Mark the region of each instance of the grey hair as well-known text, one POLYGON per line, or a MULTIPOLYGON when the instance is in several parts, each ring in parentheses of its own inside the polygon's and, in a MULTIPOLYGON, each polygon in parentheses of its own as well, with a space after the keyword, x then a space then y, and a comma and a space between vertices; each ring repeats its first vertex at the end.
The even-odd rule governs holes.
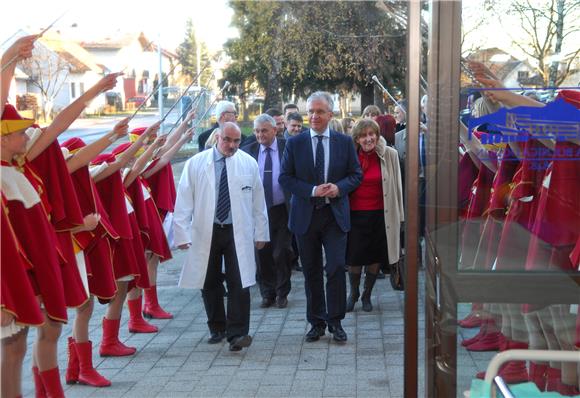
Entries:
POLYGON ((265 113, 263 113, 255 118, 253 124, 255 129, 256 128, 257 128, 259 124, 265 123, 269 123, 272 127, 276 128, 276 123, 275 119, 271 116, 265 113))
POLYGON ((214 112, 217 120, 218 119, 219 120, 223 113, 227 112, 228 111, 233 108, 234 112, 236 110, 235 105, 233 102, 227 101, 219 101, 216 106, 214 112))
POLYGON ((315 100, 322 100, 328 103, 330 113, 331 112, 332 112, 334 108, 334 102, 331 94, 327 92, 323 91, 316 91, 309 96, 307 100, 307 107, 309 107, 310 103, 315 100))

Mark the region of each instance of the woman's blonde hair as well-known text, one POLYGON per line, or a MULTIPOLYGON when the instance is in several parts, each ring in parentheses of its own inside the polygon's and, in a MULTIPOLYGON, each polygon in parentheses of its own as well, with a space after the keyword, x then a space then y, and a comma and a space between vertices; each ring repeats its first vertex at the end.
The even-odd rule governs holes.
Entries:
POLYGON ((377 143, 380 137, 380 128, 378 124, 372 119, 368 118, 364 118, 357 121, 353 127, 351 131, 351 135, 357 150, 361 147, 357 142, 357 140, 368 127, 372 128, 377 137, 377 143))
POLYGON ((205 144, 205 149, 207 149, 213 147, 217 142, 217 134, 221 133, 219 128, 215 128, 217 129, 214 129, 208 138, 205 144))
POLYGON ((342 125, 338 119, 332 118, 329 123, 329 128, 334 131, 337 132, 345 134, 344 133, 343 127, 342 125))

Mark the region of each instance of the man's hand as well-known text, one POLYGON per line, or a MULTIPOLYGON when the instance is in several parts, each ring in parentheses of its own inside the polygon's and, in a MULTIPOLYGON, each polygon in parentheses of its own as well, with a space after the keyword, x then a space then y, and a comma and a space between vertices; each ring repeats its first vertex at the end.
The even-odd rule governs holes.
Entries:
POLYGON ((326 183, 320 185, 316 187, 314 196, 320 197, 324 197, 333 198, 338 197, 340 194, 338 187, 335 184, 331 183, 326 183))
POLYGON ((256 241, 255 244, 256 249, 260 250, 265 247, 265 246, 267 242, 261 241, 256 241))
POLYGON ((314 196, 317 197, 325 197, 327 193, 329 187, 327 186, 330 184, 322 184, 315 187, 314 196))
POLYGON ((190 243, 186 243, 184 244, 178 245, 178 249, 183 250, 188 250, 191 245, 190 243))

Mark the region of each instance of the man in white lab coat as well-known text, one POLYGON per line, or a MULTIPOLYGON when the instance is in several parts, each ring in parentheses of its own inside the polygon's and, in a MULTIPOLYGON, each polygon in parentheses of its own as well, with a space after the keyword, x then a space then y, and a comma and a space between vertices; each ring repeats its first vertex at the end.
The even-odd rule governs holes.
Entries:
POLYGON ((269 239, 269 227, 263 187, 260 177, 257 163, 250 155, 238 150, 241 140, 241 131, 235 123, 227 122, 219 130, 217 143, 212 149, 197 154, 186 162, 179 184, 174 214, 174 237, 176 246, 189 252, 182 270, 179 283, 180 288, 201 288, 211 336, 207 342, 214 345, 227 337, 231 351, 238 351, 250 345, 252 340, 249 335, 250 301, 249 287, 255 284, 256 267, 254 247, 261 249, 269 239), (225 267, 225 279, 227 286, 227 313, 224 308, 223 289, 222 260, 225 267))

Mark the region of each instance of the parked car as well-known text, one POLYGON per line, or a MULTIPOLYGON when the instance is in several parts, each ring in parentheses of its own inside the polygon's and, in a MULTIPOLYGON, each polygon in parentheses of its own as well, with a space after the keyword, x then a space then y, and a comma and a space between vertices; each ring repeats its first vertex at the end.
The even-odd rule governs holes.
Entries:
POLYGON ((144 96, 136 96, 129 98, 126 100, 126 104, 127 108, 131 108, 135 109, 142 105, 146 99, 148 97, 144 96))

